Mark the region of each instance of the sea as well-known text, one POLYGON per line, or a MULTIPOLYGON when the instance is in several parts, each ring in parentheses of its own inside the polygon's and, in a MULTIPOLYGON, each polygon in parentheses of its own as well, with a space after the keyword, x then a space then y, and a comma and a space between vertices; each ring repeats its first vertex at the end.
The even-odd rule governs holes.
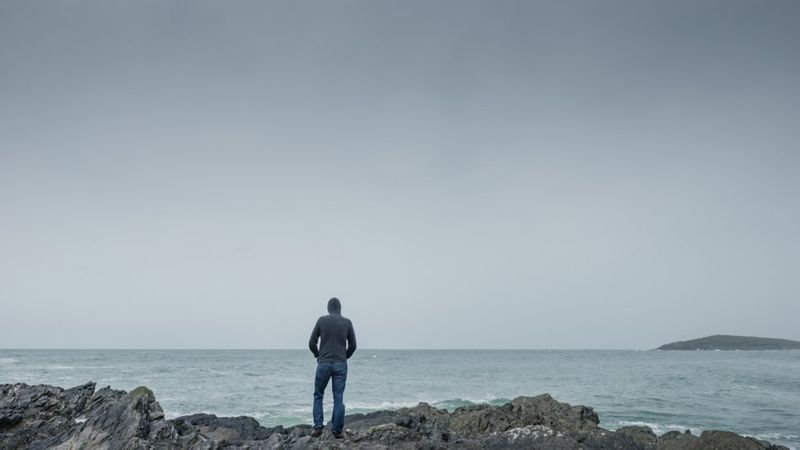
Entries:
MULTIPOLYGON (((548 393, 560 401, 591 406, 599 415, 602 427, 613 429, 629 425, 649 425, 658 435, 673 430, 699 432, 708 429, 728 430, 800 449, 800 351, 657 351, 607 350, 360 350, 350 359, 345 397, 347 414, 413 406, 422 401, 450 411, 460 406, 486 403, 499 406, 516 397, 548 393)), ((315 361, 308 350, 26 350, 4 349, 0 351, 0 383, 49 384, 68 388, 94 380, 98 385, 127 390, 143 385, 152 389, 169 419, 199 411, 224 416, 253 416, 264 426, 310 424, 315 361)), ((330 415, 332 400, 328 392, 325 401, 326 417, 330 415)))

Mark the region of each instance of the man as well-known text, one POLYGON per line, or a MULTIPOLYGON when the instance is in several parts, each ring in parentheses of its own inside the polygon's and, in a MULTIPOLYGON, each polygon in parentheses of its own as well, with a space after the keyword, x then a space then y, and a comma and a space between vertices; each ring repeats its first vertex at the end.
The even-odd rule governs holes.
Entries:
POLYGON ((309 348, 317 359, 318 364, 316 369, 313 408, 314 431, 311 436, 316 437, 321 436, 323 425, 323 397, 328 383, 332 378, 332 386, 334 403, 331 424, 331 430, 335 438, 340 439, 343 431, 345 410, 343 399, 347 375, 347 359, 351 357, 356 349, 356 341, 352 322, 341 315, 341 302, 335 297, 329 300, 327 307, 329 314, 318 319, 309 339, 309 348), (319 348, 316 346, 320 340, 319 348))

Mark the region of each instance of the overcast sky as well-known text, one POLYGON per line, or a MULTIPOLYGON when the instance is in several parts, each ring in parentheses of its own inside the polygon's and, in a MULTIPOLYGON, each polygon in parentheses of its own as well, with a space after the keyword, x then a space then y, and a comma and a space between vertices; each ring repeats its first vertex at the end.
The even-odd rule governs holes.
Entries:
POLYGON ((670 341, 721 333, 800 339, 800 3, 796 1, 373 1, 0 1, 0 347, 157 348, 304 348, 313 324, 333 295, 354 322, 360 346, 368 348, 651 348, 670 341))

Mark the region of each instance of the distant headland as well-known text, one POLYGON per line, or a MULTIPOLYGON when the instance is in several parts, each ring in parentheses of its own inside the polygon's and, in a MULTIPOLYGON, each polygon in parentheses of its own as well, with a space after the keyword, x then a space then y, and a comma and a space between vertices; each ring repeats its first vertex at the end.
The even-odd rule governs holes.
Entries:
POLYGON ((800 341, 796 341, 785 339, 755 337, 745 336, 722 335, 715 335, 697 339, 668 343, 657 348, 657 350, 793 350, 800 349, 800 341))

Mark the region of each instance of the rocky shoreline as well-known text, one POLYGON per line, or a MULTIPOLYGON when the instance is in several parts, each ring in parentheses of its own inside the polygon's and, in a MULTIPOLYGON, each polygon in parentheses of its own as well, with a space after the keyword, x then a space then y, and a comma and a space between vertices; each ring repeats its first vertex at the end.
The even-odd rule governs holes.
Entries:
POLYGON ((309 425, 264 428, 252 417, 219 417, 209 414, 195 414, 167 420, 151 390, 143 386, 128 392, 106 388, 96 389, 94 382, 68 389, 46 385, 0 384, 0 450, 21 449, 195 449, 199 450, 294 449, 542 449, 696 450, 707 449, 746 450, 775 450, 787 448, 725 431, 705 431, 699 436, 673 431, 657 437, 649 427, 627 427, 612 431, 600 428, 598 416, 591 407, 570 405, 556 401, 548 394, 517 398, 503 406, 478 405, 459 408, 451 412, 420 403, 417 407, 347 416, 345 439, 334 439, 327 430, 320 438, 311 438, 309 425))

